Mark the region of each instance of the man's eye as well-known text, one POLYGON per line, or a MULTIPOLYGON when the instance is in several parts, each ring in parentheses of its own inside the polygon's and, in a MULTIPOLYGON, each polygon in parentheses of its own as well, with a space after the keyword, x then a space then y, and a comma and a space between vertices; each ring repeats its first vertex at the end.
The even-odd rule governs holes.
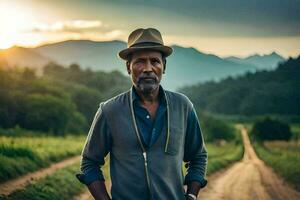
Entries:
POLYGON ((138 60, 134 63, 137 64, 141 64, 143 62, 140 60, 138 60))
POLYGON ((152 63, 155 64, 159 64, 161 63, 157 60, 153 60, 152 63))

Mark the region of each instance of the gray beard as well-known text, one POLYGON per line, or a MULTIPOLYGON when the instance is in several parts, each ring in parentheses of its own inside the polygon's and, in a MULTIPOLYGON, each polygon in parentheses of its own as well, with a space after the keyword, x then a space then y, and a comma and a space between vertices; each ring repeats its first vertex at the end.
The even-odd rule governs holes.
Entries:
POLYGON ((145 95, 149 94, 156 90, 159 86, 159 83, 155 81, 142 81, 137 84, 137 88, 145 95))

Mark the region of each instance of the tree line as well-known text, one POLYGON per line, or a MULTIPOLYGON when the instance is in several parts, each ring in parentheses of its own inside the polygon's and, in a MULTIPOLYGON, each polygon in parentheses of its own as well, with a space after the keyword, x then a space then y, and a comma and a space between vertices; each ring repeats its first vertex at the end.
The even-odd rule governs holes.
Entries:
POLYGON ((12 128, 16 126, 26 129, 50 132, 57 134, 86 132, 88 129, 100 102, 130 88, 130 79, 119 72, 115 71, 108 73, 100 71, 82 70, 79 65, 75 64, 66 67, 53 63, 49 63, 44 68, 42 76, 37 76, 34 70, 26 68, 22 69, 15 68, 11 69, 0 69, 0 128, 12 128))
POLYGON ((300 57, 295 59, 291 58, 285 62, 280 64, 274 71, 259 71, 252 73, 249 72, 239 77, 230 77, 218 82, 212 81, 191 86, 181 88, 178 90, 190 97, 192 101, 199 110, 214 113, 229 115, 240 115, 249 116, 275 114, 282 115, 300 115, 300 108, 299 104, 300 100, 300 57))

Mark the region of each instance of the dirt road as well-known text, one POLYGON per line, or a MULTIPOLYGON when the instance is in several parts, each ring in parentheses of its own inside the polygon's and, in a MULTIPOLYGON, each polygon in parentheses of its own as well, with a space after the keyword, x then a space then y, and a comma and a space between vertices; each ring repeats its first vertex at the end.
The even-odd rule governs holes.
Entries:
POLYGON ((243 160, 234 164, 233 166, 228 169, 215 174, 208 178, 209 183, 207 187, 201 191, 198 199, 213 200, 300 200, 300 193, 294 190, 290 187, 269 167, 264 164, 263 161, 258 158, 250 142, 247 131, 244 127, 241 127, 242 134, 245 150, 243 160))
POLYGON ((51 165, 50 167, 42 169, 32 173, 27 174, 18 178, 0 184, 0 196, 6 196, 10 194, 16 190, 24 188, 27 185, 37 180, 62 168, 70 165, 76 162, 80 161, 81 156, 74 156, 76 157, 69 158, 59 162, 51 165))

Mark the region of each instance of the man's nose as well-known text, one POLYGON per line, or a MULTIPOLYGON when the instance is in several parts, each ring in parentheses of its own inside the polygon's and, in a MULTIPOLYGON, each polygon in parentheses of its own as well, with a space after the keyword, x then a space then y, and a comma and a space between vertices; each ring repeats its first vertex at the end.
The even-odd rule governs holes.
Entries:
POLYGON ((143 69, 143 72, 152 72, 153 71, 153 67, 150 61, 146 61, 148 62, 145 62, 145 65, 143 69))

